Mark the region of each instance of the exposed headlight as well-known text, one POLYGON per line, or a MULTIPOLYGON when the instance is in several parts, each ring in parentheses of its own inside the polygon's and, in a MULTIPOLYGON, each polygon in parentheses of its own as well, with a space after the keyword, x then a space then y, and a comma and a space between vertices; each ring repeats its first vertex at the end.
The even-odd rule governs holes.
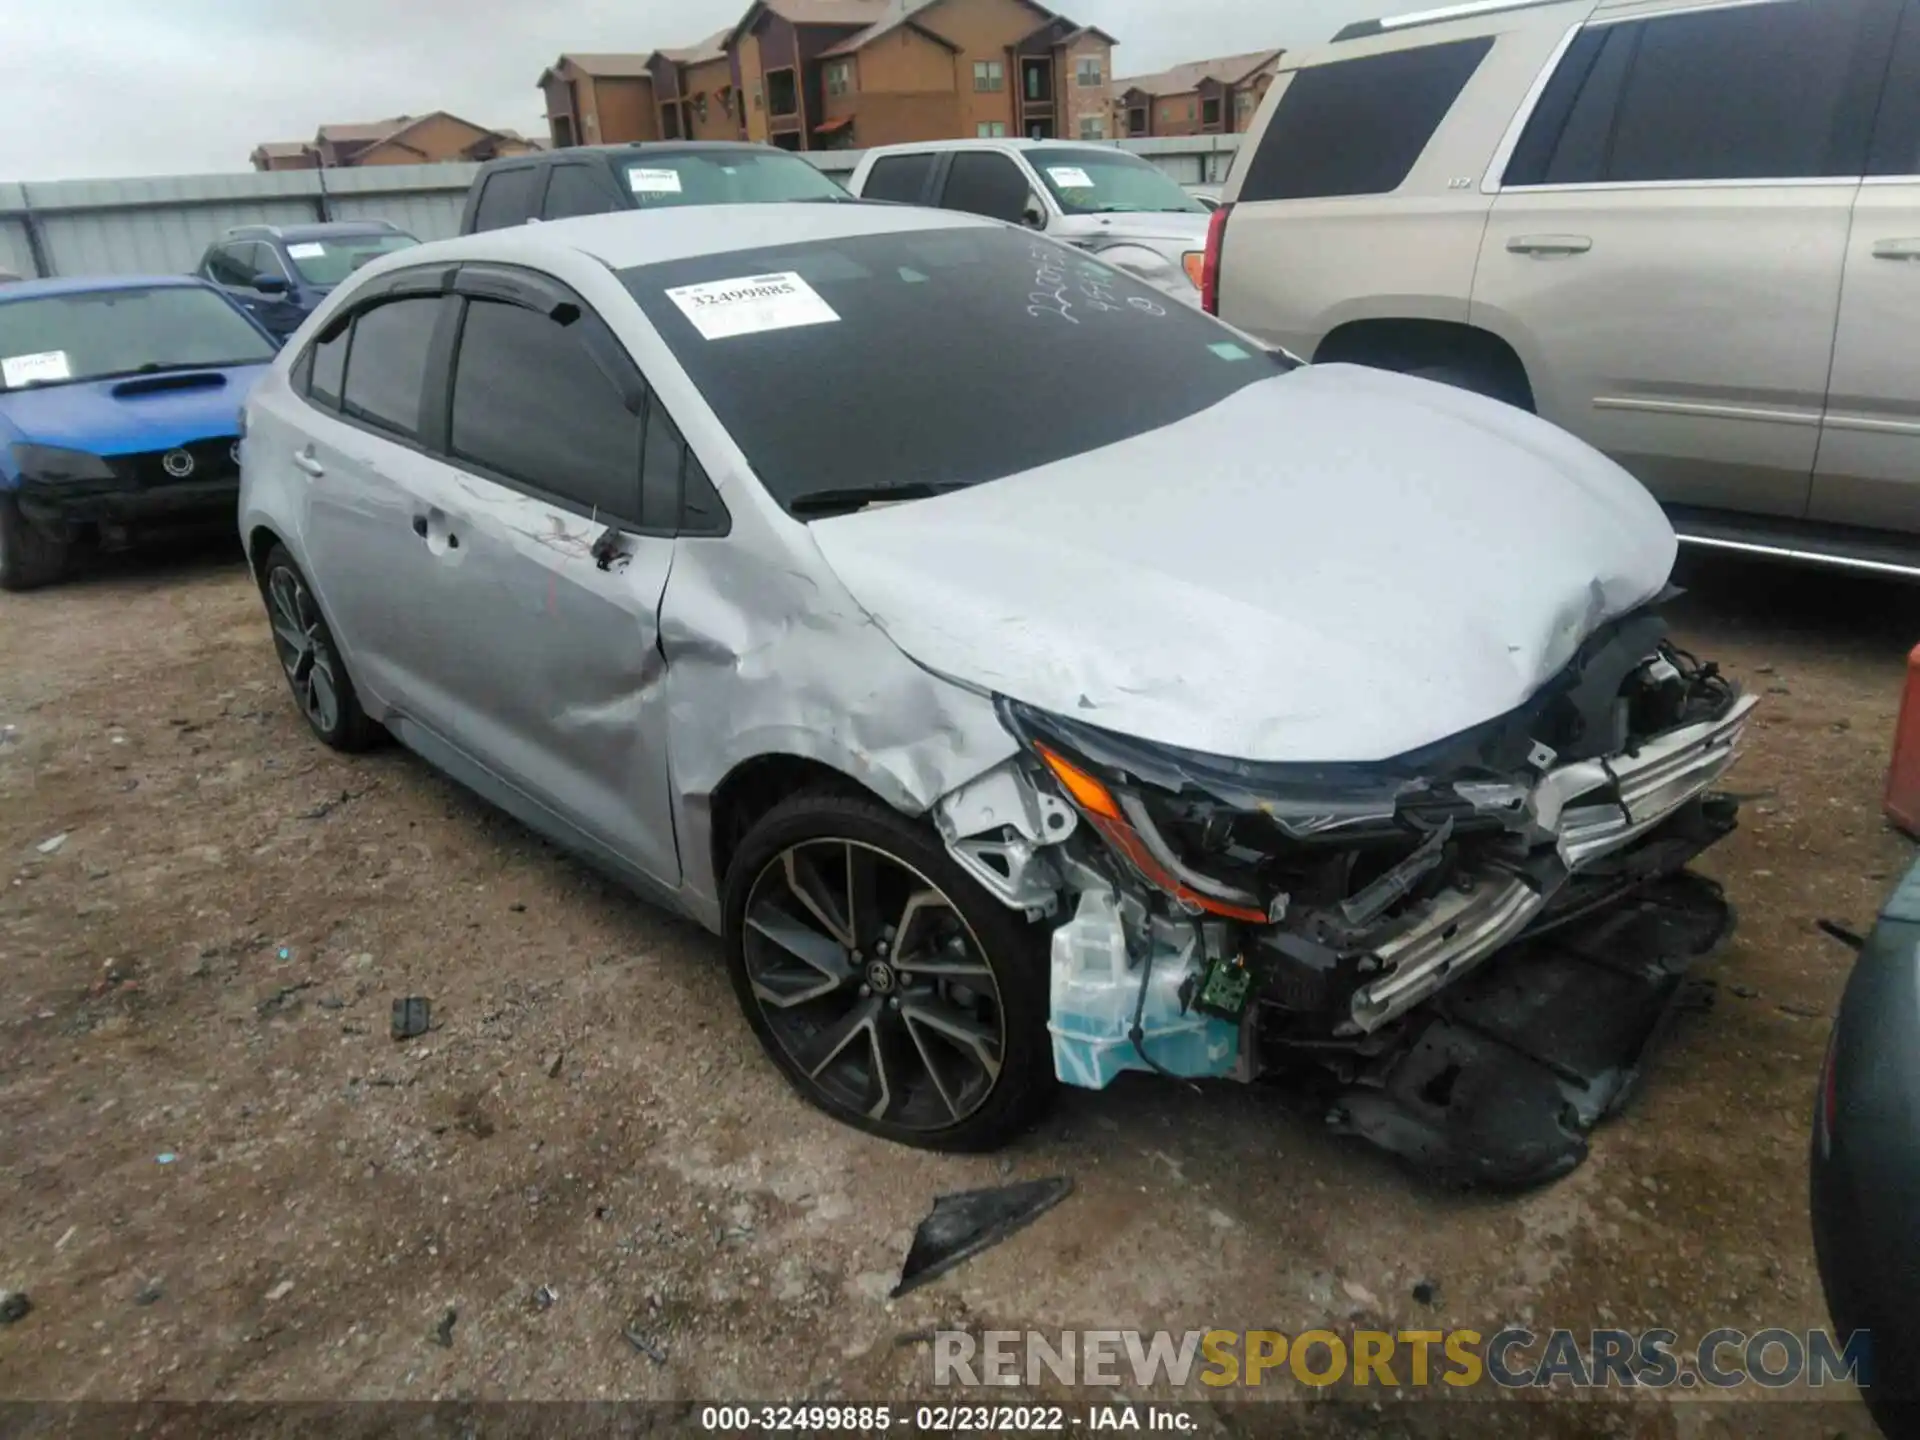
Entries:
POLYGON ((106 460, 97 455, 80 450, 17 442, 10 447, 11 459, 22 476, 49 481, 71 481, 113 478, 114 472, 106 460))

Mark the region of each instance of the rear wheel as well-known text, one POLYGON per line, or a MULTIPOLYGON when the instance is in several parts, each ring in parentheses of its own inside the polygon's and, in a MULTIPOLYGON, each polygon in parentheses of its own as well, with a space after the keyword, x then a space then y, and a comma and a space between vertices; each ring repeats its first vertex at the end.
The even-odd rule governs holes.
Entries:
POLYGON ((1525 409, 1531 408, 1525 396, 1521 395, 1511 377, 1501 373, 1493 366, 1466 361, 1408 366, 1402 373, 1469 391, 1525 409))
POLYGON ((379 740, 382 729, 364 713, 344 663, 305 578, 283 546, 273 545, 263 566, 261 584, 278 657, 300 709, 314 733, 330 747, 347 752, 366 750, 379 740))
POLYGON ((1046 949, 1042 933, 989 896, 956 865, 932 833, 870 798, 810 791, 775 806, 744 838, 726 877, 725 932, 729 965, 738 998, 762 1047, 805 1099, 843 1122, 903 1144, 944 1151, 987 1151, 1006 1142, 1037 1117, 1054 1090, 1047 1022, 1046 949))
POLYGON ((0 590, 23 591, 51 584, 62 578, 66 570, 68 547, 65 541, 46 534, 30 523, 21 512, 17 499, 11 495, 0 495, 0 590))

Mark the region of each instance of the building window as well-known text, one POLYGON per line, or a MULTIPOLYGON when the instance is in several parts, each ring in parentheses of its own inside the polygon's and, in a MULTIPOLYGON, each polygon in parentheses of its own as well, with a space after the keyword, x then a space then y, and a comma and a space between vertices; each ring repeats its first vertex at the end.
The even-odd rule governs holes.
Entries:
POLYGON ((1196 102, 1193 100, 1188 100, 1186 107, 1186 120, 1191 121, 1196 118, 1196 102))
POLYGON ((852 85, 852 66, 849 60, 841 60, 827 65, 825 72, 825 82, 828 95, 842 96, 848 93, 852 85))
POLYGON ((1005 122, 978 122, 976 133, 978 138, 1001 138, 1007 135, 1007 126, 1005 122))
POLYGON ((1138 136, 1145 135, 1148 131, 1148 111, 1142 107, 1128 109, 1128 128, 1131 135, 1138 136))
POLYGON ((1095 87, 1104 83, 1103 67, 1101 59, 1097 55, 1078 58, 1076 65, 1076 84, 1081 87, 1095 87))
POLYGON ((974 88, 976 92, 998 92, 1004 89, 1005 80, 1003 63, 998 61, 975 61, 974 66, 974 88))
POLYGON ((798 114, 798 102, 794 71, 790 67, 766 72, 765 76, 768 112, 776 117, 788 117, 798 114))
POLYGON ((756 82, 753 93, 753 108, 757 111, 764 109, 764 97, 761 84, 756 82))
POLYGON ((1221 101, 1217 98, 1211 98, 1204 101, 1202 107, 1202 124, 1207 127, 1218 127, 1221 119, 1221 101))
POLYGON ((1102 140, 1106 138, 1107 130, 1106 121, 1103 116, 1082 116, 1079 123, 1079 138, 1083 140, 1102 140))

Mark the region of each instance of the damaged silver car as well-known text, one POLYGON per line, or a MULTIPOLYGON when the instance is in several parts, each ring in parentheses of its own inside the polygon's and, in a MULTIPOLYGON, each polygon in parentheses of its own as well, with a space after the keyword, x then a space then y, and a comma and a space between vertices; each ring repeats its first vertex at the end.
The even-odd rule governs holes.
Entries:
POLYGON ((1733 760, 1754 701, 1671 640, 1660 617, 1676 542, 1656 503, 1619 466, 1535 417, 1458 390, 1369 369, 1302 365, 1090 258, 1008 225, 909 207, 750 207, 594 217, 434 243, 375 263, 338 289, 293 339, 246 404, 241 523, 280 661, 313 731, 345 750, 385 733, 626 884, 720 933, 746 1018, 798 1092, 836 1117, 892 1140, 952 1150, 996 1146, 1031 1120, 1056 1081, 1099 1088, 1129 1069, 1187 1078, 1281 1078, 1332 1122, 1456 1182, 1528 1184, 1571 1168, 1731 919, 1718 889, 1685 867, 1734 825, 1734 803, 1711 790, 1733 760))

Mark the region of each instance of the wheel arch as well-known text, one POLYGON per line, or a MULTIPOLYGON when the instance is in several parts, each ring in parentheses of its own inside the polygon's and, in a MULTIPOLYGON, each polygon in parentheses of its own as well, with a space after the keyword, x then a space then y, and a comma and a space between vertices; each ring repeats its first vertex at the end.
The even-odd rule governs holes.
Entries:
POLYGON ((849 771, 818 757, 791 751, 773 751, 753 755, 733 765, 708 796, 708 854, 716 896, 724 890, 729 867, 745 836, 762 817, 793 795, 814 790, 869 798, 909 815, 924 813, 904 792, 891 795, 849 771))
POLYGON ((1335 327, 1321 340, 1312 357, 1315 363, 1353 363, 1398 370, 1462 364, 1483 368, 1501 380, 1528 411, 1537 411, 1536 396, 1528 369, 1515 347, 1499 333, 1463 321, 1442 319, 1373 317, 1350 320, 1335 327))

